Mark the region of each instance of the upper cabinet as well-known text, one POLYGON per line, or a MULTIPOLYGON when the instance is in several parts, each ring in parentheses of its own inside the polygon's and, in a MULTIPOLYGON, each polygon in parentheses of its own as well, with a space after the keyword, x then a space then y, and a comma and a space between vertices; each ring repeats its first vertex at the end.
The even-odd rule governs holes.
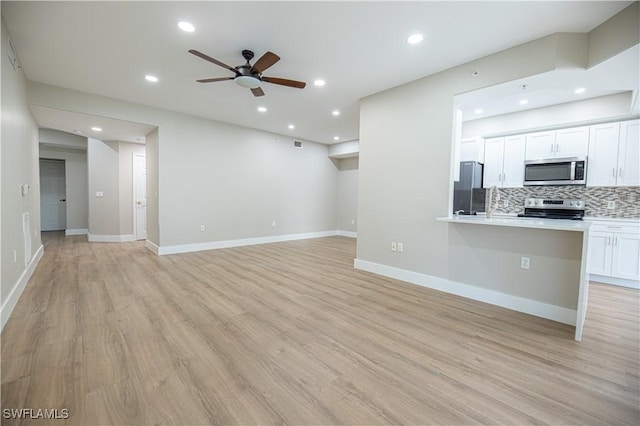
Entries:
POLYGON ((485 149, 484 139, 480 137, 473 137, 469 138, 464 138, 460 140, 460 162, 469 161, 474 161, 482 163, 484 162, 484 147, 485 149))
POLYGON ((587 168, 587 186, 635 186, 640 185, 640 119, 618 123, 609 123, 591 126, 590 132, 591 136, 589 146, 589 152, 587 168))
POLYGON ((555 158, 576 157, 586 156, 588 152, 589 140, 589 127, 585 126, 554 131, 548 131, 532 133, 526 135, 526 145, 525 160, 534 160, 555 158))
POLYGON ((483 187, 488 188, 492 186, 503 188, 523 187, 524 171, 525 139, 525 135, 516 135, 512 136, 488 139, 485 142, 483 187))

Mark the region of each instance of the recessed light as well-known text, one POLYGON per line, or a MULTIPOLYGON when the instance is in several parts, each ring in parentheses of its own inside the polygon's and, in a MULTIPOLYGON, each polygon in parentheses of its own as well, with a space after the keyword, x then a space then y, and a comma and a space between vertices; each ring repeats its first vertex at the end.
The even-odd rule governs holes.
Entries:
POLYGON ((101 132, 102 130, 102 128, 98 127, 92 127, 91 130, 97 132, 101 132))
POLYGON ((333 140, 336 141, 338 141, 340 139, 339 136, 334 136, 333 140))
POLYGON ((289 124, 288 127, 290 129, 294 129, 295 127, 295 125, 293 124, 289 124))
POLYGON ((334 116, 338 116, 340 115, 340 111, 338 110, 334 110, 333 112, 332 110, 332 115, 334 116))
POLYGON ((583 87, 579 88, 578 88, 574 90, 574 93, 577 94, 581 94, 585 92, 587 90, 583 87))
POLYGON ((474 113, 477 114, 481 114, 483 111, 483 109, 479 108, 478 108, 474 110, 474 113))
POLYGON ((182 30, 186 32, 193 32, 196 30, 195 29, 194 25, 190 23, 185 21, 182 21, 178 23, 178 27, 182 30))
POLYGON ((145 78, 147 81, 152 82, 158 82, 158 77, 151 75, 146 75, 145 78))
POLYGON ((267 108, 263 106, 260 106, 256 109, 260 112, 266 112, 267 110, 267 108))
POLYGON ((528 104, 529 101, 526 99, 521 99, 519 102, 520 105, 524 105, 528 104))
POLYGON ((418 33, 411 35, 406 39, 407 43, 411 44, 415 44, 420 43, 423 39, 423 35, 418 33))
POLYGON ((320 87, 325 86, 326 82, 325 81, 321 79, 318 79, 314 81, 314 85, 320 87))

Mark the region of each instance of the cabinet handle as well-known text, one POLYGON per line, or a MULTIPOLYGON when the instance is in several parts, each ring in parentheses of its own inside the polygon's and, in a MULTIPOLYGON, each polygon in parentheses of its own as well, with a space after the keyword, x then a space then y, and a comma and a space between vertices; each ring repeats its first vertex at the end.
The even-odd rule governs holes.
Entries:
POLYGON ((506 179, 506 173, 503 173, 502 181, 504 182, 506 179))
POLYGON ((621 177, 622 179, 623 175, 623 170, 624 169, 620 168, 618 170, 619 177, 621 177))
POLYGON ((614 242, 614 246, 617 246, 618 244, 618 237, 616 236, 613 237, 614 242))
POLYGON ((606 245, 609 246, 611 245, 611 236, 607 236, 607 240, 606 245))
POLYGON ((553 142, 550 146, 550 153, 553 154, 553 149, 554 145, 553 142))
POLYGON ((559 143, 556 143, 556 150, 555 148, 556 154, 559 150, 559 143))

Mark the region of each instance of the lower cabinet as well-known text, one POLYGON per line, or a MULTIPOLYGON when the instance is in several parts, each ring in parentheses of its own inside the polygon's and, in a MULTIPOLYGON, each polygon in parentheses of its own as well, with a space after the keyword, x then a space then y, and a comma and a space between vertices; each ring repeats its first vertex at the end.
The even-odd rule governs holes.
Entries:
POLYGON ((597 222, 591 226, 589 244, 588 272, 592 275, 591 280, 635 288, 640 288, 640 228, 636 225, 621 225, 609 223, 601 223, 597 222))

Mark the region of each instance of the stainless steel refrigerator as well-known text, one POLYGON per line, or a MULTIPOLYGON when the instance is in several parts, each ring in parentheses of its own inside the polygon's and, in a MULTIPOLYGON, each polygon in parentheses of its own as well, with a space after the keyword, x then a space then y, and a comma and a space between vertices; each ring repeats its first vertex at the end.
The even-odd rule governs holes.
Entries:
POLYGON ((454 182, 453 213, 458 212, 465 215, 474 215, 485 210, 485 190, 482 186, 483 172, 483 164, 473 161, 460 162, 460 177, 459 181, 454 182))

